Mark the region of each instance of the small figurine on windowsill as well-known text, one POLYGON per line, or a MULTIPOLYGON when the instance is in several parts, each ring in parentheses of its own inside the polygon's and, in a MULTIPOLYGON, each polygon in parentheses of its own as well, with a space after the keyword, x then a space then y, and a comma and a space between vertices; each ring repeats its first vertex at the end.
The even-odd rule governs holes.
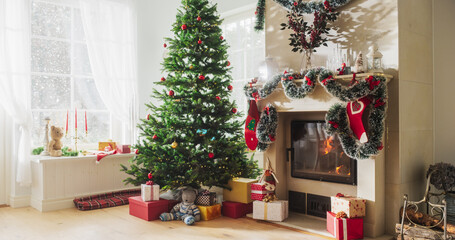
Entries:
POLYGON ((63 128, 55 127, 56 126, 51 126, 51 128, 50 135, 52 140, 49 142, 48 146, 48 150, 50 154, 50 156, 55 157, 61 157, 62 155, 62 145, 61 138, 63 137, 64 133, 64 132, 63 128))

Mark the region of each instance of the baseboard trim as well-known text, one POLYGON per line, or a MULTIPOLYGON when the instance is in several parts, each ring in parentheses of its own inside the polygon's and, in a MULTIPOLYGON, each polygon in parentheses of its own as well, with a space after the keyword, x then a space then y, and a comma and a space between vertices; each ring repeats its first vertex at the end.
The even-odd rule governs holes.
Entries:
MULTIPOLYGON (((80 196, 72 196, 74 197, 70 197, 55 199, 51 199, 43 200, 32 198, 30 201, 30 205, 34 208, 42 212, 46 212, 64 209, 73 208, 75 207, 73 202, 74 198, 78 197, 82 197, 80 196)), ((112 192, 126 190, 138 190, 141 188, 135 187, 132 187, 128 188, 118 190, 106 191, 105 191, 97 193, 92 193, 84 196, 95 195, 100 194, 108 192, 112 192)))
POLYGON ((10 207, 13 208, 17 208, 26 207, 30 206, 30 202, 31 200, 29 195, 25 196, 10 196, 9 203, 10 207))

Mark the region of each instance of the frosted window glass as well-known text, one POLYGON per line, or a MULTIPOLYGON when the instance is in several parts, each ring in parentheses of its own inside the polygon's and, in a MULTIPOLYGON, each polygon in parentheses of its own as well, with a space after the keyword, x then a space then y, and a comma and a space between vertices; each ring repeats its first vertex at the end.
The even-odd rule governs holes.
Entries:
POLYGON ((31 10, 32 14, 32 19, 31 23, 32 35, 41 36, 53 37, 58 38, 70 38, 71 22, 71 8, 64 6, 41 2, 33 1, 31 10))
POLYGON ((70 108, 71 98, 71 83, 70 78, 66 77, 44 76, 32 76, 32 109, 66 109, 70 108))
POLYGON ((68 42, 51 40, 37 39, 32 39, 32 44, 31 48, 32 52, 32 72, 53 73, 66 74, 70 74, 71 70, 70 48, 70 44, 68 42))

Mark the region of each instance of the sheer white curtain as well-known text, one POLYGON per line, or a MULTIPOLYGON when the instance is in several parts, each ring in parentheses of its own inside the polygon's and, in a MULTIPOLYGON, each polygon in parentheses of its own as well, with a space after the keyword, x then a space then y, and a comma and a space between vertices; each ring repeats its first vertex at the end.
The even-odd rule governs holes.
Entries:
MULTIPOLYGON (((19 144, 16 153, 12 153, 15 159, 17 156, 17 168, 16 181, 25 186, 30 185, 31 181, 30 160, 30 131, 32 119, 30 101, 30 21, 29 0, 0 0, 0 104, 4 109, 7 115, 11 116, 14 121, 19 127, 19 144)), ((13 149, 5 149, 9 152, 13 149)), ((11 142, 13 142, 12 135, 11 142)))
POLYGON ((123 141, 133 143, 136 137, 134 133, 137 116, 137 106, 136 102, 137 94, 137 89, 136 26, 136 18, 135 11, 132 0, 80 0, 80 4, 82 21, 87 43, 90 62, 96 87, 103 101, 108 109, 114 117, 121 121, 124 129, 123 141))

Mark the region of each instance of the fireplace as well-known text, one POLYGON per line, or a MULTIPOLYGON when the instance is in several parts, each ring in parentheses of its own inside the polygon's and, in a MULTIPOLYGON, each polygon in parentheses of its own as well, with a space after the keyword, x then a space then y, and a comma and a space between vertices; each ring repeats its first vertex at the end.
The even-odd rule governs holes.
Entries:
POLYGON ((324 129, 325 125, 325 121, 291 121, 291 147, 289 150, 291 153, 291 176, 295 178, 299 178, 355 185, 357 184, 357 170, 356 161, 347 156, 343 151, 341 144, 337 137, 327 135, 324 129))

